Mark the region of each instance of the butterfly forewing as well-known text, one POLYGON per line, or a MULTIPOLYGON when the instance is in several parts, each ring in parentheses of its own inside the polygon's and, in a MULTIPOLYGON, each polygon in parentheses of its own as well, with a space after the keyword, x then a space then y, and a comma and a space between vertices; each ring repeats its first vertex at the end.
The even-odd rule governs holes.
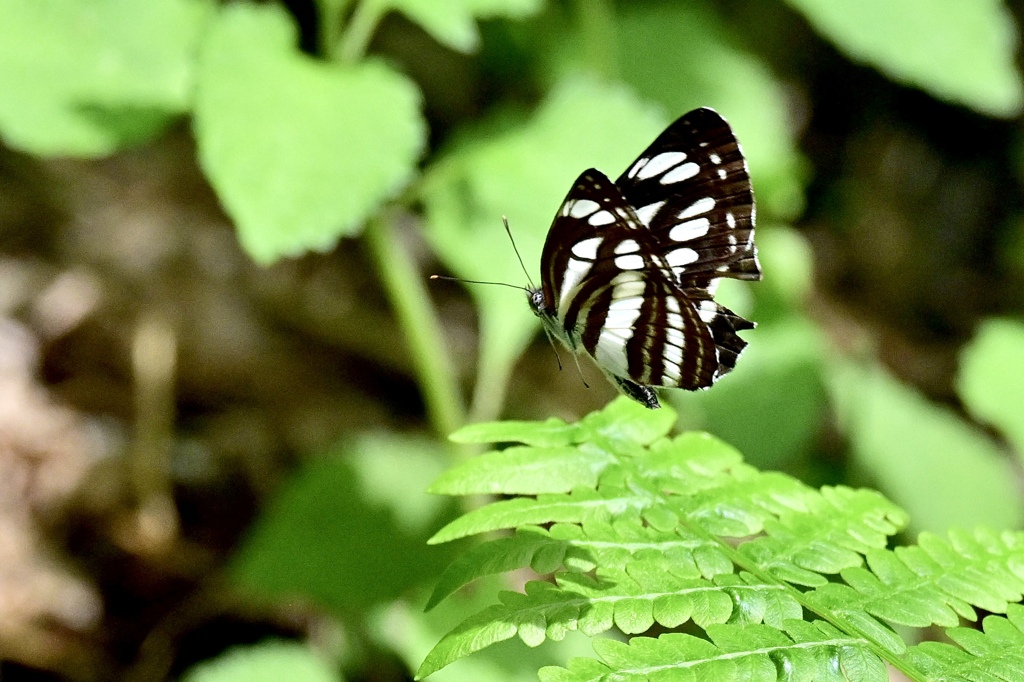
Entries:
POLYGON ((666 129, 615 182, 642 221, 652 232, 662 254, 683 286, 707 286, 711 280, 723 276, 740 279, 760 279, 753 242, 754 202, 747 166, 738 143, 726 121, 711 109, 701 108, 684 115, 666 129))
POLYGON ((624 393, 652 408, 659 405, 651 386, 683 387, 692 390, 709 386, 732 368, 746 343, 736 333, 754 325, 716 303, 712 297, 717 278, 760 279, 753 241, 754 204, 749 177, 740 148, 727 123, 711 109, 698 109, 678 119, 642 153, 614 184, 596 169, 586 170, 574 183, 556 216, 546 239, 541 262, 541 290, 531 294, 531 303, 549 331, 575 351, 585 350, 624 393))

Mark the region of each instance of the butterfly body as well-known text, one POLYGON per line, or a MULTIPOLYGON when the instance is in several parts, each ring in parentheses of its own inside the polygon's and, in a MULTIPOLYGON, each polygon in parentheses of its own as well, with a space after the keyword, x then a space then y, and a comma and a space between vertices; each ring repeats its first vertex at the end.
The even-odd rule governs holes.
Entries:
POLYGON ((529 290, 530 307, 550 333, 575 353, 589 355, 620 391, 650 408, 660 407, 653 387, 706 388, 732 369, 746 343, 736 333, 755 325, 713 301, 718 278, 761 279, 753 240, 754 204, 746 163, 728 124, 711 109, 697 109, 683 116, 665 130, 614 183, 595 168, 584 171, 570 189, 549 230, 541 258, 541 287, 529 290))

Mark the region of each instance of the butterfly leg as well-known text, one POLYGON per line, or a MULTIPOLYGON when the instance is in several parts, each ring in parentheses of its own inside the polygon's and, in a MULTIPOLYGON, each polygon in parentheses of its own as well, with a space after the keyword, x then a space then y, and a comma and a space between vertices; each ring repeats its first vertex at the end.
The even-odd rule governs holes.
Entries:
POLYGON ((614 375, 609 376, 616 384, 621 392, 625 395, 642 404, 649 409, 656 409, 660 408, 660 404, 653 388, 641 385, 624 378, 614 375))

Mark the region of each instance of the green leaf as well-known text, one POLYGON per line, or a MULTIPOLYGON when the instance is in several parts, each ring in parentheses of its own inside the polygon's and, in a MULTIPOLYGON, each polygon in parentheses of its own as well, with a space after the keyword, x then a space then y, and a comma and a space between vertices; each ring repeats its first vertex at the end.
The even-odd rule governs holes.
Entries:
POLYGON ((841 574, 847 585, 828 583, 806 594, 806 599, 818 608, 840 614, 891 650, 898 651, 904 646, 897 636, 873 620, 872 616, 897 624, 918 627, 937 625, 953 628, 963 619, 976 620, 975 606, 1001 612, 1020 600, 1024 590, 1024 538, 1018 533, 995 534, 989 531, 979 530, 972 534, 960 531, 950 533, 948 540, 929 534, 922 535, 920 546, 898 548, 894 551, 874 550, 868 553, 869 570, 862 568, 845 569, 841 574))
POLYGON ((215 659, 201 663, 190 669, 182 678, 182 682, 278 682, 285 679, 296 682, 341 682, 341 675, 307 647, 300 644, 276 641, 267 641, 256 645, 232 648, 215 659))
MULTIPOLYGON (((499 132, 493 124, 488 135, 461 139, 440 163, 429 169, 422 194, 426 209, 428 241, 450 271, 461 278, 512 283, 523 282, 524 274, 502 230, 501 217, 507 215, 519 249, 530 270, 535 272, 546 232, 566 192, 579 173, 590 165, 617 174, 661 131, 666 119, 623 87, 604 86, 593 81, 574 79, 559 84, 529 120, 499 132)), ((502 287, 470 286, 480 318, 480 351, 476 413, 486 418, 498 414, 512 366, 540 325, 524 298, 502 287)))
POLYGON ((1015 59, 1018 32, 1010 12, 1000 0, 861 0, 839 3, 828 0, 788 0, 789 4, 804 14, 817 30, 854 60, 872 65, 895 80, 921 88, 938 98, 969 106, 983 113, 1007 117, 1017 115, 1024 101, 1024 92, 1015 59))
POLYGON ((675 633, 663 634, 657 638, 635 637, 628 644, 611 640, 596 640, 593 645, 601 663, 585 659, 572 659, 566 669, 542 669, 541 678, 544 682, 596 682, 609 679, 666 681, 673 680, 742 680, 770 682, 782 679, 873 682, 885 682, 888 678, 884 665, 857 639, 846 637, 807 639, 796 641, 784 632, 758 625, 730 625, 709 626, 713 642, 687 634, 675 633), (787 676, 781 678, 778 666, 787 656, 807 664, 803 669, 804 677, 793 677, 788 665, 781 665, 787 676))
POLYGON ((214 8, 209 0, 153 0, 130 2, 123 0, 5 0, 0 3, 0 134, 8 145, 38 155, 101 156, 153 136, 166 125, 172 116, 187 110, 191 101, 194 73, 194 52, 214 8))
POLYGON ((459 495, 474 494, 533 494, 549 492, 566 492, 578 486, 594 487, 602 470, 613 461, 611 455, 596 449, 587 449, 564 446, 552 448, 518 447, 479 455, 446 472, 431 485, 428 491, 437 494, 459 495))
POLYGON ((1024 325, 1020 321, 991 319, 983 323, 972 341, 962 353, 958 387, 961 396, 971 413, 981 420, 996 426, 1014 445, 1019 457, 1024 457, 1024 387, 1024 325))
MULTIPOLYGON (((498 579, 486 579, 473 590, 461 591, 437 608, 425 613, 417 602, 399 601, 378 610, 371 618, 371 637, 381 649, 397 653, 408 666, 410 671, 415 671, 441 637, 467 618, 486 607, 493 592, 504 587, 498 579)), ((548 640, 540 647, 524 650, 520 642, 507 640, 499 641, 474 656, 457 660, 429 678, 431 682, 535 682, 537 669, 546 665, 563 663, 574 655, 584 655, 590 652, 590 642, 580 633, 573 633, 561 641, 548 640)))
MULTIPOLYGON (((511 571, 529 565, 536 554, 546 547, 556 546, 561 549, 560 556, 565 554, 564 544, 549 537, 545 530, 535 527, 518 528, 514 535, 478 545, 459 555, 446 570, 438 582, 426 606, 429 610, 462 586, 480 577, 511 571)), ((552 572, 557 566, 551 566, 546 572, 552 572)))
POLYGON ((459 443, 486 443, 517 442, 535 446, 548 447, 567 445, 576 441, 580 426, 573 424, 569 425, 557 418, 550 418, 543 422, 513 421, 490 422, 467 425, 451 435, 450 440, 459 443))
POLYGON ((983 622, 984 633, 969 628, 956 628, 948 632, 951 639, 964 648, 958 648, 943 642, 924 642, 908 650, 906 659, 931 679, 998 680, 1009 680, 1024 679, 1024 608, 1016 604, 1010 606, 1007 618, 993 615, 986 617, 983 622))
POLYGON ((651 410, 624 396, 619 396, 604 408, 588 415, 581 422, 586 438, 602 440, 609 439, 621 446, 627 443, 647 445, 668 434, 676 422, 677 416, 674 410, 667 406, 657 410, 651 410))
POLYGON ((194 126, 202 165, 238 229, 241 242, 252 257, 263 264, 308 250, 327 250, 342 236, 356 235, 363 223, 414 176, 414 165, 424 144, 425 128, 419 111, 420 96, 412 82, 382 63, 339 64, 320 63, 298 52, 294 25, 285 11, 273 5, 232 4, 225 7, 207 35, 201 56, 194 126))
POLYGON ((440 42, 453 49, 463 52, 474 52, 479 48, 480 39, 475 20, 497 17, 522 18, 537 12, 543 4, 543 0, 447 0, 441 3, 434 0, 363 0, 375 3, 382 8, 392 8, 401 12, 418 24, 440 42))
POLYGON ((595 519, 607 519, 613 514, 621 515, 626 509, 638 510, 650 502, 622 491, 610 490, 601 495, 581 488, 570 495, 546 494, 540 495, 536 498, 518 498, 500 501, 472 511, 450 523, 430 538, 430 544, 439 544, 471 535, 524 525, 537 525, 556 522, 579 522, 595 519))
POLYGON ((417 681, 431 674, 460 658, 500 641, 506 640, 516 635, 517 625, 502 619, 506 609, 501 605, 495 605, 466 620, 444 638, 430 652, 424 660, 416 674, 417 681))
MULTIPOLYGON (((780 669, 792 680, 885 679, 885 668, 878 655, 914 675, 900 660, 908 646, 895 626, 956 628, 962 620, 976 620, 978 609, 1015 614, 1014 606, 1024 595, 1024 533, 983 529, 921 535, 917 545, 887 549, 893 535, 907 524, 907 514, 877 493, 837 486, 814 490, 783 474, 761 472, 746 464, 735 449, 706 434, 690 433, 667 439, 656 429, 629 429, 633 414, 610 408, 581 420, 576 445, 516 447, 507 462, 458 472, 445 485, 456 489, 462 476, 480 487, 513 475, 517 461, 540 467, 545 451, 566 459, 574 448, 583 456, 600 453, 603 471, 567 494, 545 494, 496 501, 467 513, 441 530, 432 541, 515 527, 516 535, 490 540, 459 556, 442 578, 432 604, 472 579, 528 566, 553 576, 553 582, 527 582, 524 593, 502 592, 499 603, 472 617, 441 639, 421 673, 499 641, 518 637, 531 647, 576 631, 591 637, 616 627, 625 634, 642 634, 655 625, 705 633, 709 639, 633 638, 627 648, 598 639, 593 645, 603 663, 572 661, 565 670, 544 669, 542 679, 686 679, 776 679, 780 669), (616 412, 627 428, 615 430, 616 412), (813 612, 820 620, 804 621, 813 612)), ((951 636, 974 653, 987 646, 995 658, 1008 646, 979 642, 967 631, 953 630, 951 636)))
POLYGON ((864 554, 872 550, 885 548, 889 540, 907 521, 905 513, 875 491, 825 487, 819 495, 805 495, 803 508, 785 510, 776 518, 769 518, 764 525, 765 535, 743 544, 739 549, 760 567, 788 582, 814 587, 828 582, 819 574, 835 574, 844 569, 862 565, 864 554))
POLYGON ((866 370, 847 367, 833 372, 832 390, 844 429, 851 436, 854 454, 859 464, 876 476, 883 491, 888 491, 898 504, 909 511, 914 528, 940 531, 956 525, 989 525, 995 527, 1015 527, 1022 519, 1022 506, 1008 463, 1000 451, 984 434, 968 425, 949 410, 929 403, 913 391, 897 382, 880 369, 866 370))
POLYGON ((283 597, 301 594, 344 615, 397 597, 411 586, 439 574, 442 565, 451 559, 451 550, 424 548, 429 528, 445 518, 449 509, 422 491, 423 481, 438 470, 444 455, 434 444, 412 439, 366 438, 348 447, 327 454, 301 468, 278 491, 232 559, 229 572, 234 581, 261 594, 283 597))

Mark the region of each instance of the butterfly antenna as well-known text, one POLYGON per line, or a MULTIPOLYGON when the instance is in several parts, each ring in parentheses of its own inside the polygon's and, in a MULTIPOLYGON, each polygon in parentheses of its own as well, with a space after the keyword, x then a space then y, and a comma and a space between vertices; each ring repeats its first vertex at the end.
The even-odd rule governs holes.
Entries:
POLYGON ((429 276, 429 280, 436 280, 451 281, 465 283, 477 284, 500 285, 528 292, 531 291, 525 287, 508 283, 500 282, 473 280, 435 274, 429 276))
POLYGON ((515 253, 529 284, 531 289, 536 289, 530 277, 515 243, 514 239, 511 232, 507 217, 503 215, 502 220, 507 234, 512 244, 515 253))

